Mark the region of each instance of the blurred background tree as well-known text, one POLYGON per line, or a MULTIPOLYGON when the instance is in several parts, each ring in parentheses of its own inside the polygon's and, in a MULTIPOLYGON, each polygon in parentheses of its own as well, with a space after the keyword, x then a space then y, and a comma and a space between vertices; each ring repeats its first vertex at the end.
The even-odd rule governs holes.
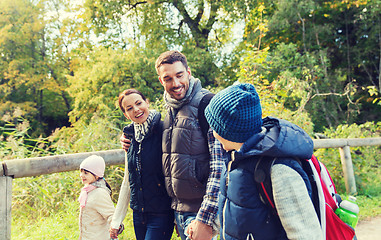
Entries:
POLYGON ((138 88, 153 101, 161 98, 163 91, 156 76, 154 62, 161 52, 177 48, 187 56, 193 75, 201 79, 204 87, 217 90, 230 85, 236 80, 254 83, 258 89, 267 88, 266 99, 281 103, 280 111, 268 113, 298 117, 310 123, 311 132, 322 132, 326 128, 333 128, 341 124, 361 123, 380 120, 380 28, 380 0, 334 1, 298 1, 294 0, 236 1, 229 0, 215 1, 203 0, 159 1, 155 0, 141 1, 56 0, 52 1, 5 0, 1 3, 0 28, 0 62, 0 110, 4 115, 19 107, 24 118, 30 122, 30 135, 48 137, 56 128, 85 126, 95 113, 98 117, 114 116, 119 125, 124 119, 114 104, 120 91, 131 87, 138 88))
MULTIPOLYGON (((330 138, 381 137, 381 0, 304 0, 244 0, 145 0, 0 0, 0 159, 14 159, 59 154, 105 150, 121 148, 118 139, 122 128, 128 123, 116 104, 119 93, 128 88, 137 88, 149 98, 152 108, 166 114, 162 98, 163 91, 154 68, 156 58, 164 51, 177 49, 186 55, 193 75, 201 80, 204 87, 215 93, 237 81, 253 83, 260 94, 264 116, 274 116, 289 120, 301 126, 313 137, 318 135, 330 138)), ((55 238, 72 238, 73 229, 77 229, 77 206, 76 199, 80 184, 76 179, 77 173, 71 172, 15 180, 12 211, 16 237, 22 239, 37 235, 36 239, 55 238), (51 228, 41 231, 41 226, 51 226, 45 222, 50 221, 62 230, 51 228), (33 228, 32 218, 38 228, 33 228)), ((363 147, 351 150, 359 194, 370 197, 380 194, 380 147, 363 147)), ((322 149, 314 152, 328 167, 340 192, 345 192, 339 156, 336 149, 322 149)), ((107 169, 107 175, 116 199, 124 170, 123 166, 114 166, 107 169)), ((127 219, 129 234, 133 236, 132 223, 127 219)))

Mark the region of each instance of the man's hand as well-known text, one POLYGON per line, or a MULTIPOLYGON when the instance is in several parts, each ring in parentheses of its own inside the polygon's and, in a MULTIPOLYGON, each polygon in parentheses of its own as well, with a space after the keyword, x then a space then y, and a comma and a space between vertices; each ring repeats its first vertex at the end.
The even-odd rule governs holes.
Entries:
POLYGON ((120 138, 121 145, 123 150, 127 152, 130 146, 131 142, 131 140, 127 138, 126 138, 124 134, 122 134, 122 136, 120 138))
POLYGON ((195 240, 211 240, 212 238, 212 227, 197 220, 193 220, 188 226, 187 231, 188 234, 190 239, 195 240))

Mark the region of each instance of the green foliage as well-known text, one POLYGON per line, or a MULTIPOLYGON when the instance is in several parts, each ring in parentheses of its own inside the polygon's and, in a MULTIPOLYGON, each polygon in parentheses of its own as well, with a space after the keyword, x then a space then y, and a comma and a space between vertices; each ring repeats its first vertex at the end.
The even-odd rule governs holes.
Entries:
MULTIPOLYGON (((248 50, 243 60, 240 65, 241 69, 239 75, 239 81, 252 83, 256 88, 259 95, 260 94, 263 116, 270 116, 282 118, 292 122, 300 126, 309 134, 313 134, 313 124, 307 112, 302 108, 297 109, 288 107, 288 99, 293 97, 292 93, 296 93, 293 88, 294 85, 290 84, 288 89, 285 85, 281 78, 279 79, 270 79, 270 74, 272 71, 272 64, 276 61, 269 61, 269 48, 265 48, 262 50, 255 49, 248 50)), ((303 88, 299 93, 307 95, 303 88)))
POLYGON ((192 75, 200 79, 203 86, 215 85, 215 80, 218 78, 220 71, 214 63, 214 59, 206 50, 202 49, 194 49, 193 44, 189 44, 191 45, 186 47, 182 52, 187 56, 187 60, 191 66, 192 75))
POLYGON ((289 44, 280 43, 275 50, 271 54, 269 58, 270 74, 268 75, 269 79, 277 79, 279 83, 279 87, 283 89, 286 93, 283 97, 286 107, 294 110, 298 109, 299 112, 305 109, 311 117, 312 122, 316 125, 315 131, 320 131, 324 125, 335 126, 343 121, 352 122, 353 120, 352 114, 347 114, 359 108, 353 101, 354 88, 352 84, 346 84, 345 79, 338 72, 331 76, 326 71, 330 64, 328 60, 321 62, 319 58, 326 59, 324 52, 315 52, 302 54, 298 52, 297 46, 291 43, 289 44), (343 105, 346 104, 346 111, 343 111, 343 105), (331 80, 336 78, 336 81, 331 80), (331 89, 338 89, 333 91, 331 89))
POLYGON ((283 85, 291 89, 291 95, 286 103, 287 108, 303 107, 308 111, 315 126, 315 131, 321 131, 326 127, 335 127, 344 122, 353 123, 380 119, 373 114, 369 114, 369 109, 375 112, 380 110, 375 97, 369 97, 368 92, 369 86, 379 91, 378 73, 379 63, 377 55, 379 51, 379 41, 374 37, 380 33, 380 24, 370 24, 380 22, 379 16, 374 14, 380 6, 379 1, 337 1, 327 2, 305 1, 264 1, 249 13, 250 18, 245 27, 245 37, 249 48, 252 44, 257 49, 265 49, 269 47, 267 71, 270 71, 267 78, 271 83, 272 79, 283 78, 283 85), (304 89, 301 96, 300 86, 304 89), (368 52, 371 48, 377 51, 368 52))
POLYGON ((28 133, 30 130, 30 126, 29 122, 20 115, 21 113, 20 109, 16 109, 13 114, 7 114, 3 116, 0 127, 0 159, 4 160, 15 159, 20 159, 53 154, 54 150, 47 138, 40 137, 36 138, 31 138, 28 133))
POLYGON ((162 90, 160 83, 155 74, 154 62, 154 58, 146 55, 145 52, 134 49, 124 52, 110 49, 100 48, 92 52, 86 61, 81 61, 75 75, 69 78, 70 86, 68 90, 71 96, 75 99, 73 103, 73 110, 69 113, 71 124, 80 120, 87 125, 93 114, 97 114, 102 117, 110 116, 115 108, 115 104, 120 93, 124 90, 130 88, 135 88, 139 90, 149 98, 154 98, 160 94, 162 90))
POLYGON ((116 149, 120 147, 118 141, 122 128, 114 123, 111 118, 101 117, 95 114, 90 120, 89 124, 85 124, 81 121, 77 122, 71 127, 65 127, 58 130, 53 134, 48 139, 53 142, 53 145, 56 149, 56 154, 61 154, 83 152, 101 151, 104 150, 116 149))
MULTIPOLYGON (((381 187, 380 176, 381 174, 380 161, 379 157, 381 153, 381 149, 380 146, 371 146, 367 147, 351 147, 351 153, 353 166, 357 188, 358 195, 375 196, 381 195, 381 187)), ((374 123, 374 121, 359 125, 355 124, 347 125, 340 125, 335 129, 328 129, 323 133, 329 138, 352 138, 381 137, 381 122, 374 123)), ((318 149, 315 154, 327 167, 330 172, 338 191, 342 193, 346 191, 339 151, 336 149, 318 149)))
POLYGON ((37 220, 43 217, 49 216, 52 210, 52 209, 61 210, 67 207, 65 203, 76 198, 81 187, 81 183, 79 179, 79 174, 76 172, 72 172, 68 173, 59 173, 48 175, 44 175, 36 177, 24 178, 16 179, 15 182, 12 193, 14 198, 12 202, 12 210, 14 213, 24 217, 30 216, 31 220, 37 220))
POLYGON ((64 90, 64 86, 66 79, 62 77, 63 72, 62 68, 53 68, 53 56, 49 54, 48 48, 54 44, 50 41, 49 34, 50 33, 48 23, 43 17, 45 10, 42 2, 36 2, 25 0, 7 1, 0 2, 0 9, 2 9, 0 16, 0 50, 1 54, 0 63, 0 103, 3 112, 11 112, 16 106, 25 111, 26 117, 31 124, 34 138, 49 131, 49 124, 56 119, 61 119, 65 122, 69 108, 69 101, 65 95, 64 90))
MULTIPOLYGON (((118 140, 122 129, 128 122, 115 104, 120 92, 128 88, 137 88, 150 99, 150 107, 166 115, 162 98, 163 89, 156 77, 154 63, 160 53, 169 49, 178 49, 185 53, 194 76, 200 78, 204 87, 216 92, 237 80, 254 84, 260 94, 264 117, 269 115, 286 119, 301 126, 312 136, 316 130, 331 138, 364 137, 380 136, 380 97, 379 62, 381 22, 379 0, 333 1, 273 1, 234 1, 230 0, 170 1, 104 1, 86 0, 84 7, 73 8, 70 1, 57 1, 1 0, 0 5, 0 130, 0 156, 3 160, 58 154, 95 151, 120 148, 118 140), (245 26, 243 35, 236 35, 237 26, 245 26)), ((14 180, 13 218, 12 237, 23 239, 34 237, 38 238, 71 239, 76 238, 78 207, 76 200, 81 185, 76 172, 71 172, 14 180)), ((368 209, 379 203, 380 147, 351 148, 360 207, 368 209)), ((319 149, 315 154, 328 166, 340 193, 346 192, 338 149, 319 149)), ((113 200, 117 198, 125 166, 107 167, 106 177, 113 188, 113 200)), ((130 212, 125 221, 129 229, 119 239, 134 239, 130 212)), ((378 209, 371 214, 380 214, 378 209)))
POLYGON ((253 62, 259 74, 271 84, 276 80, 279 87, 284 87, 284 92, 278 91, 284 107, 293 111, 308 112, 316 131, 321 131, 326 127, 334 127, 344 122, 351 123, 379 119, 375 112, 379 111, 379 66, 378 62, 380 25, 379 11, 380 5, 378 0, 362 1, 343 1, 337 0, 328 2, 304 1, 237 1, 225 0, 216 2, 207 0, 195 1, 99 1, 88 0, 76 7, 66 0, 51 1, 7 0, 1 2, 0 27, 0 47, 2 54, 0 61, 0 111, 6 113, 18 107, 25 111, 25 118, 29 120, 33 137, 46 136, 57 127, 69 126, 68 113, 70 111, 70 122, 74 123, 80 119, 87 125, 92 114, 109 115, 113 112, 113 102, 119 91, 127 87, 139 88, 153 100, 163 92, 157 78, 153 66, 158 54, 169 49, 179 49, 187 55, 194 76, 200 78, 204 86, 227 86, 236 80, 243 54, 248 49, 253 52, 266 50, 264 62, 253 62), (239 31, 243 25, 245 30, 242 36, 239 31))
POLYGON ((230 61, 237 59, 236 54, 227 53, 226 48, 230 47, 234 35, 232 29, 235 23, 242 21, 240 17, 244 15, 248 8, 253 7, 251 2, 239 3, 232 1, 213 1, 207 0, 189 1, 185 0, 177 1, 118 1, 114 0, 103 2, 88 0, 85 4, 86 13, 81 16, 86 24, 94 26, 95 32, 100 36, 106 35, 109 45, 113 41, 112 47, 130 45, 143 46, 147 49, 155 49, 160 53, 169 49, 176 49, 186 52, 188 59, 195 59, 195 66, 191 65, 193 72, 207 85, 222 81, 225 77, 234 78, 230 67, 237 64, 230 61), (223 70, 215 62, 224 62, 223 70), (130 38, 123 37, 130 36, 130 38))
POLYGON ((275 94, 280 98, 284 107, 298 113, 308 113, 313 123, 315 131, 322 131, 325 126, 333 127, 343 122, 352 122, 356 121, 361 104, 358 100, 357 82, 348 80, 348 76, 340 70, 333 71, 327 49, 319 42, 318 35, 329 30, 322 28, 318 28, 313 21, 303 18, 304 14, 310 15, 314 13, 313 9, 319 7, 310 2, 298 3, 294 1, 279 1, 279 8, 269 7, 265 5, 260 5, 250 13, 254 19, 246 25, 245 33, 248 48, 246 58, 241 65, 246 75, 242 81, 247 81, 251 78, 255 82, 256 77, 264 79, 274 86, 278 87, 275 94), (291 41, 287 34, 300 39, 291 41), (294 17, 284 20, 286 14, 294 17), (316 40, 316 44, 312 41, 311 33, 316 40), (287 33, 279 31, 287 29, 287 33), (309 24, 315 27, 308 28, 309 24), (250 70, 248 64, 252 66, 250 70))

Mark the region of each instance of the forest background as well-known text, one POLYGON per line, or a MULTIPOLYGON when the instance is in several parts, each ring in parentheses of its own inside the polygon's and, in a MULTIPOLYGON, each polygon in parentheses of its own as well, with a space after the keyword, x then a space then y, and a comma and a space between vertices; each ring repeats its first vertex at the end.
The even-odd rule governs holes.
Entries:
MULTIPOLYGON (((51 155, 117 149, 121 148, 118 140, 124 125, 128 124, 116 104, 118 94, 128 88, 135 88, 143 92, 151 101, 151 106, 166 115, 162 98, 163 90, 155 72, 154 63, 159 54, 167 50, 178 49, 186 55, 193 75, 199 78, 207 89, 217 92, 237 81, 253 83, 261 96, 264 116, 278 116, 301 126, 314 138, 381 137, 381 0, 262 0, 107 0, 0 0, 0 160, 6 160, 51 155)), ((76 201, 81 185, 77 171, 13 180, 12 239, 74 239, 78 236, 77 223, 78 205, 76 201)), ((351 148, 360 205, 366 209, 369 203, 377 208, 370 215, 381 214, 380 147, 351 148)), ((340 193, 346 193, 338 151, 334 149, 321 149, 314 153, 328 166, 340 193)), ((113 188, 113 200, 117 200, 119 188, 123 176, 124 166, 112 166, 107 169, 106 176, 113 188)), ((132 227, 119 239, 133 239, 132 227)), ((126 226, 132 226, 130 214, 125 221, 126 226)))

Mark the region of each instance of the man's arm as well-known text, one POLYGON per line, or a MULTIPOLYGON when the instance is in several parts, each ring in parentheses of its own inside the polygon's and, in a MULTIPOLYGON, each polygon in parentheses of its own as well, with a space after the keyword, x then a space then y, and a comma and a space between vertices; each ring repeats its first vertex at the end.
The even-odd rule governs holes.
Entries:
POLYGON ((129 147, 130 147, 131 141, 128 137, 127 139, 126 137, 123 133, 120 138, 120 142, 123 150, 126 152, 128 151, 129 147))
MULTIPOLYGON (((212 239, 212 234, 213 225, 216 225, 218 206, 218 196, 220 188, 220 181, 221 173, 226 156, 224 151, 220 143, 214 137, 211 129, 210 128, 207 135, 208 137, 208 145, 211 158, 210 161, 210 170, 206 188, 206 193, 204 196, 203 201, 197 215, 196 220, 192 223, 191 227, 192 233, 191 235, 193 240, 202 239, 212 239)), ((218 230, 218 227, 215 226, 214 230, 218 230)))

